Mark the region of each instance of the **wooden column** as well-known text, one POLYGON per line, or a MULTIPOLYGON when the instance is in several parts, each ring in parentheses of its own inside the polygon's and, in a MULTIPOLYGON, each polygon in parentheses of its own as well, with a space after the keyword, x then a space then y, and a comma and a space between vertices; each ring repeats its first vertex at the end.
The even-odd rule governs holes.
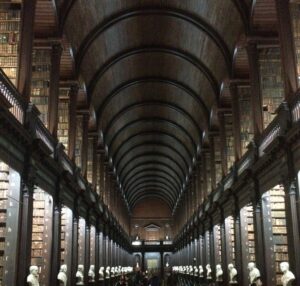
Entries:
POLYGON ((227 153, 226 135, 225 124, 224 112, 218 112, 218 116, 220 129, 220 143, 221 151, 220 149, 221 159, 222 177, 224 177, 226 176, 228 172, 227 153))
POLYGON ((93 136, 93 148, 92 171, 92 184, 93 190, 96 190, 97 182, 98 170, 99 166, 99 162, 97 154, 97 144, 98 146, 97 136, 93 136))
POLYGON ((202 171, 203 181, 202 196, 203 200, 205 200, 207 196, 208 185, 207 180, 207 167, 206 163, 207 165, 206 154, 204 153, 203 152, 201 157, 202 163, 202 171))
POLYGON ((98 285, 99 279, 99 270, 101 265, 100 262, 100 249, 101 237, 101 233, 98 222, 95 228, 96 232, 95 243, 95 278, 96 284, 94 285, 98 285))
POLYGON ((251 99, 251 104, 253 119, 254 136, 256 140, 261 133, 264 128, 263 123, 262 96, 260 86, 260 73, 258 59, 258 55, 257 44, 250 42, 247 46, 247 50, 249 62, 250 81, 251 99))
POLYGON ((277 15, 278 23, 278 28, 280 40, 280 44, 282 68, 282 74, 284 83, 285 91, 285 98, 288 102, 293 99, 297 90, 298 86, 297 64, 296 61, 295 49, 290 10, 290 1, 276 0, 277 15))
POLYGON ((238 90, 237 86, 235 84, 231 84, 230 87, 230 91, 232 103, 233 126, 234 144, 235 156, 235 160, 237 161, 241 158, 242 154, 241 135, 240 111, 239 105, 238 90))
POLYGON ((228 271, 228 267, 230 255, 229 242, 229 228, 223 215, 222 220, 222 222, 220 226, 221 232, 221 244, 222 250, 221 248, 222 254, 222 264, 221 262, 223 273, 223 283, 225 283, 225 285, 228 285, 229 281, 228 271))
POLYGON ((88 151, 88 130, 89 118, 89 114, 87 113, 83 115, 82 122, 82 126, 83 130, 82 135, 82 146, 81 150, 82 158, 82 164, 81 168, 82 170, 82 174, 86 179, 87 173, 87 169, 88 151))
POLYGON ((18 69, 17 87, 20 94, 24 96, 29 103, 30 100, 31 88, 32 66, 32 53, 33 49, 34 29, 34 25, 36 4, 37 0, 23 0, 22 5, 21 25, 20 38, 18 69))
POLYGON ((33 206, 33 197, 35 181, 35 169, 28 162, 24 168, 24 172, 22 176, 21 183, 21 207, 20 228, 19 247, 18 266, 17 285, 26 285, 26 278, 29 273, 29 269, 31 257, 32 228, 33 206))
POLYGON ((48 120, 48 124, 50 133, 56 138, 57 137, 58 119, 58 114, 59 92, 59 88, 60 68, 60 64, 62 51, 62 47, 60 43, 57 43, 52 45, 51 59, 50 82, 49 90, 48 115, 49 113, 48 120))
POLYGON ((79 217, 77 211, 77 206, 76 206, 73 213, 73 219, 72 238, 72 266, 70 272, 71 270, 71 285, 76 285, 76 275, 78 264, 78 242, 79 236, 78 238, 79 221, 79 217))
POLYGON ((76 116, 77 105, 78 89, 79 91, 78 85, 72 85, 70 89, 70 93, 69 112, 69 129, 68 148, 68 156, 74 163, 75 159, 76 137, 76 127, 77 123, 76 116))
POLYGON ((60 179, 58 179, 56 187, 56 193, 53 199, 53 224, 52 231, 53 229, 52 237, 51 258, 50 285, 56 285, 57 283, 57 276, 59 272, 60 265, 61 251, 61 206, 59 194, 60 192, 60 179))

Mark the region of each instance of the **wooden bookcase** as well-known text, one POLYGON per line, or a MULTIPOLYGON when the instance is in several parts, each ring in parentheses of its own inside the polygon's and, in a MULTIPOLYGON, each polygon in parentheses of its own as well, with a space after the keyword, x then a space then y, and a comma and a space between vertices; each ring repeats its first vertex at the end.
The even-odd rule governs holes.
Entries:
MULTIPOLYGON (((90 237, 90 265, 95 265, 95 248, 96 244, 94 243, 96 243, 95 238, 96 240, 96 230, 94 226, 91 226, 90 237)), ((95 270, 96 272, 96 269, 95 270)))
POLYGON ((68 153, 68 149, 69 131, 69 90, 60 88, 59 93, 58 117, 58 125, 57 136, 59 141, 63 144, 65 148, 65 152, 68 153))
POLYGON ((21 5, 22 1, 21 0, 16 3, 0 3, 0 66, 11 81, 16 85, 17 72, 18 68, 18 55, 19 45, 20 31, 21 5))
POLYGON ((283 100, 284 98, 283 80, 282 77, 280 49, 275 47, 271 48, 260 49, 259 52, 260 79, 260 84, 262 96, 264 127, 265 128, 269 125, 276 115, 276 110, 283 100))
POLYGON ((48 124, 48 110, 49 88, 50 75, 51 63, 51 49, 46 49, 36 48, 33 50, 32 75, 31 98, 31 102, 34 103, 40 112, 40 117, 45 126, 49 125, 48 124))
POLYGON ((231 167, 232 167, 235 161, 234 145, 233 128, 233 123, 232 121, 233 119, 231 114, 225 114, 224 118, 225 120, 225 126, 226 138, 227 156, 227 167, 229 171, 231 167))
POLYGON ((33 199, 34 197, 33 206, 33 213, 32 220, 33 218, 32 229, 32 240, 31 261, 31 265, 36 265, 39 269, 39 276, 40 286, 44 286, 48 285, 49 279, 50 270, 49 266, 51 257, 52 226, 53 208, 53 198, 40 188, 36 188, 34 192, 33 199))
POLYGON ((89 138, 88 141, 88 150, 87 167, 87 179, 89 183, 92 183, 93 175, 93 151, 94 143, 93 138, 89 138))
MULTIPOLYGON (((223 263, 222 262, 222 248, 221 233, 221 229, 220 225, 215 225, 213 229, 214 243, 215 265, 223 263)), ((214 271, 216 270, 214 269, 213 269, 214 271)))
POLYGON ((77 116, 76 121, 77 122, 76 129, 76 138, 75 155, 75 162, 77 166, 77 167, 81 168, 82 166, 82 140, 83 124, 83 120, 82 116, 77 116))
POLYGON ((66 264, 67 266, 67 271, 68 281, 71 281, 71 275, 70 277, 71 271, 71 262, 72 256, 71 258, 72 244, 72 234, 73 216, 72 212, 69 208, 65 207, 62 207, 61 216, 61 258, 60 265, 66 264))
POLYGON ((254 135, 253 130, 252 112, 251 107, 251 97, 250 88, 248 87, 244 87, 240 86, 239 88, 238 86, 239 102, 240 121, 241 127, 241 136, 242 154, 243 154, 247 151, 247 147, 250 142, 253 138, 254 135))
POLYGON ((236 256, 235 249, 235 233, 234 218, 231 216, 230 216, 225 219, 226 228, 225 229, 229 232, 224 235, 228 236, 228 243, 227 248, 228 246, 227 254, 228 252, 228 258, 227 256, 228 263, 233 263, 235 266, 235 254, 236 256))
POLYGON ((221 141, 219 136, 214 136, 214 146, 215 164, 216 182, 216 184, 221 181, 222 177, 222 173, 221 156, 221 141))
MULTIPOLYGON (((211 259, 211 250, 210 235, 209 231, 206 231, 205 234, 204 238, 205 242, 205 252, 206 250, 205 256, 206 264, 211 264, 212 260, 211 259)), ((207 265, 203 265, 204 271, 206 266, 207 265)))
POLYGON ((264 230, 266 234, 265 243, 267 251, 271 252, 270 263, 267 267, 272 276, 272 284, 278 286, 282 285, 281 280, 281 276, 282 274, 279 267, 280 263, 284 261, 289 262, 288 253, 287 230, 286 220, 285 199, 285 195, 283 187, 279 185, 277 185, 264 194, 264 230))
POLYGON ((20 175, 6 164, 0 160, 0 285, 15 285, 16 267, 17 251, 16 253, 18 234, 18 223, 20 204, 20 175))

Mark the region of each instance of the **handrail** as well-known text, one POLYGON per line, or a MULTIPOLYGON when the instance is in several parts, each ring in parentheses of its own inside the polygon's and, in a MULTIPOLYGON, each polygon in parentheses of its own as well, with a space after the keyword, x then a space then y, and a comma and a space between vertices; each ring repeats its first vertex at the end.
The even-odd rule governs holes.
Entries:
POLYGON ((237 175, 240 176, 251 164, 253 160, 253 148, 251 148, 246 151, 246 152, 237 163, 237 175))
POLYGON ((291 112, 292 118, 292 122, 295 123, 299 121, 300 121, 300 98, 299 94, 296 94, 294 101, 291 105, 291 112))
POLYGON ((45 126, 39 117, 36 117, 35 132, 37 138, 41 139, 46 146, 51 150, 51 156, 54 157, 54 153, 57 142, 49 131, 45 126))
POLYGON ((74 168, 72 167, 74 167, 72 162, 64 151, 62 151, 61 162, 62 165, 64 169, 68 171, 72 176, 74 172, 73 173, 74 168))
POLYGON ((0 96, 4 96, 6 99, 12 106, 9 110, 16 118, 22 125, 24 122, 24 116, 26 108, 26 102, 25 100, 20 94, 16 88, 6 75, 0 67, 0 96))

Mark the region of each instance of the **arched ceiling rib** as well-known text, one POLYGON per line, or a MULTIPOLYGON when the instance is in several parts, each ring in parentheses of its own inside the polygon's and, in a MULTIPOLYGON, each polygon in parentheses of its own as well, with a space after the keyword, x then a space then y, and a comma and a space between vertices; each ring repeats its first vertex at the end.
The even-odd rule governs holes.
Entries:
POLYGON ((64 25, 73 49, 78 70, 86 82, 89 99, 97 114, 98 130, 102 137, 110 164, 115 170, 129 204, 131 208, 140 200, 147 197, 157 197, 166 201, 172 210, 179 195, 186 184, 200 149, 203 131, 208 130, 211 108, 218 105, 219 87, 224 77, 231 76, 232 58, 235 43, 239 36, 244 23, 243 5, 239 5, 237 0, 191 0, 187 1, 165 0, 149 0, 145 1, 133 0, 88 0, 72 0, 66 7, 67 18, 64 25), (229 13, 231 17, 223 17, 229 13))

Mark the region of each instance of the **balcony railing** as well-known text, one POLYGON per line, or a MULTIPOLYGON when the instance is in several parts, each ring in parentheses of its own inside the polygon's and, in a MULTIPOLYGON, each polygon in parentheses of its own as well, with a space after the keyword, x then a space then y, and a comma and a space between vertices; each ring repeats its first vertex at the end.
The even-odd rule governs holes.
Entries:
POLYGON ((26 102, 22 96, 20 95, 18 91, 13 84, 5 74, 1 68, 0 69, 0 94, 5 97, 5 98, 12 106, 9 110, 15 117, 19 122, 23 124, 24 120, 24 116, 26 108, 26 102))
POLYGON ((297 95, 293 104, 291 106, 292 119, 293 123, 299 122, 300 120, 300 99, 299 94, 298 97, 297 95))
POLYGON ((54 153, 57 142, 43 123, 40 119, 41 118, 36 117, 36 122, 35 127, 36 137, 40 139, 49 149, 51 152, 51 157, 54 157, 54 153))

